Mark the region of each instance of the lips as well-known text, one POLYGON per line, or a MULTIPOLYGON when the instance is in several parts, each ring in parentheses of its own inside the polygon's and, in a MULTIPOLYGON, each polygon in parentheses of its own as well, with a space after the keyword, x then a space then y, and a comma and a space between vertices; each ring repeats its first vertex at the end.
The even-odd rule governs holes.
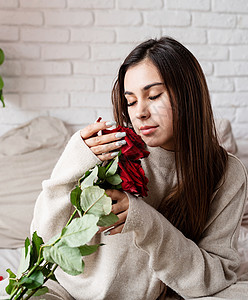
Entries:
POLYGON ((155 130, 156 132, 156 130, 158 126, 142 126, 139 128, 140 132, 144 135, 147 135, 152 134, 155 130))

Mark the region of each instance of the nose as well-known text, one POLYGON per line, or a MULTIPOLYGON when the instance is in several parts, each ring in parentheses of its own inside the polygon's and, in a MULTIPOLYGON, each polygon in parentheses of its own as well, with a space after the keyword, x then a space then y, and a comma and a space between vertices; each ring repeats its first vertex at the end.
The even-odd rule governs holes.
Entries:
POLYGON ((145 119, 149 118, 150 115, 149 104, 144 101, 139 101, 137 105, 136 118, 141 119, 145 119))

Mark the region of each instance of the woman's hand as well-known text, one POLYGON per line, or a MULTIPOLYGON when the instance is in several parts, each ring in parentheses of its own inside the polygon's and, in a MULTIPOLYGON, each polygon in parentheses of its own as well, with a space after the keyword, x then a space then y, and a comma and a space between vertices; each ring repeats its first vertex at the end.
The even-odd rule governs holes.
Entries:
POLYGON ((116 124, 114 122, 98 122, 91 124, 86 127, 80 131, 81 136, 85 143, 98 158, 102 161, 110 160, 117 155, 121 146, 126 144, 126 141, 122 138, 126 136, 126 132, 118 132, 107 134, 101 135, 97 135, 97 133, 110 127, 116 124))
POLYGON ((116 215, 118 216, 119 220, 113 225, 109 227, 101 227, 99 231, 100 232, 106 231, 105 232, 106 235, 113 235, 121 232, 123 228, 128 214, 129 204, 129 200, 126 194, 123 192, 116 190, 112 189, 108 189, 107 191, 106 189, 106 194, 111 198, 114 203, 112 206, 112 212, 116 215), (110 230, 106 229, 111 228, 114 226, 114 228, 110 230))

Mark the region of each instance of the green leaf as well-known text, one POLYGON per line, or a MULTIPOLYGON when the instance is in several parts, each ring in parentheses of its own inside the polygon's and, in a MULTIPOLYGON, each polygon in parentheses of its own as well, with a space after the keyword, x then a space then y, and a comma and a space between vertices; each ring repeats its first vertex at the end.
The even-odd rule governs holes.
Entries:
POLYGON ((4 62, 5 56, 3 51, 0 47, 0 65, 4 62))
POLYGON ((37 261, 39 256, 41 245, 45 243, 44 242, 42 238, 38 236, 36 230, 33 234, 32 239, 32 246, 31 257, 31 261, 30 266, 33 266, 37 261))
POLYGON ((13 291, 15 289, 16 281, 13 279, 17 277, 16 276, 10 269, 5 270, 9 273, 9 283, 5 290, 7 293, 8 294, 10 295, 13 291))
POLYGON ((110 184, 115 185, 119 185, 122 181, 122 180, 118 174, 116 174, 114 175, 106 178, 106 179, 110 184))
POLYGON ((85 244, 91 240, 93 236, 97 233, 98 230, 97 223, 99 219, 98 217, 90 214, 87 214, 80 218, 77 218, 73 220, 72 221, 67 227, 63 228, 62 233, 61 242, 65 243, 67 246, 74 247, 79 247, 85 244))
MULTIPOLYGON (((44 286, 44 287, 38 289, 32 296, 40 296, 45 294, 50 291, 49 290, 48 288, 44 286)), ((27 295, 30 295, 33 291, 31 290, 27 292, 27 295)))
POLYGON ((119 158, 117 155, 113 160, 111 164, 106 173, 106 177, 109 177, 115 174, 118 168, 118 164, 119 158))
POLYGON ((80 205, 80 196, 82 191, 81 190, 79 186, 77 186, 71 191, 70 198, 71 202, 73 206, 77 209, 80 215, 81 217, 83 213, 81 206, 80 205))
POLYGON ((39 269, 38 271, 34 271, 29 277, 26 276, 21 278, 21 279, 18 283, 18 285, 21 285, 27 287, 29 289, 35 289, 43 285, 44 281, 44 277, 41 271, 39 269))
POLYGON ((102 166, 98 166, 98 177, 101 179, 105 179, 106 168, 102 166))
POLYGON ((88 245, 84 244, 86 245, 84 245, 80 247, 79 248, 81 255, 84 256, 91 255, 93 253, 97 251, 100 246, 104 245, 104 244, 88 245))
POLYGON ((0 75, 0 90, 2 90, 4 86, 4 83, 2 77, 0 75))
POLYGON ((55 263, 59 265, 62 270, 71 275, 78 275, 82 273, 83 273, 84 267, 84 263, 79 249, 75 248, 69 247, 66 245, 61 241, 60 242, 56 244, 52 247, 50 247, 50 255, 55 262, 55 263))
POLYGON ((117 216, 111 212, 109 215, 102 216, 99 220, 97 224, 98 226, 102 227, 106 227, 110 226, 114 224, 119 220, 118 216, 117 216))
POLYGON ((32 245, 31 247, 30 242, 28 238, 25 241, 25 246, 26 247, 22 248, 21 254, 21 258, 19 266, 17 273, 17 278, 20 278, 22 274, 23 273, 29 268, 31 255, 32 245))
POLYGON ((80 186, 82 190, 90 186, 94 186, 92 185, 97 181, 98 175, 98 166, 95 166, 90 175, 84 179, 82 180, 84 181, 82 181, 80 186))
POLYGON ((92 214, 100 217, 104 215, 108 215, 111 211, 112 207, 112 202, 111 198, 107 196, 104 189, 102 189, 98 186, 90 186, 92 187, 88 187, 82 191, 81 198, 81 206, 84 211, 89 214, 92 214))

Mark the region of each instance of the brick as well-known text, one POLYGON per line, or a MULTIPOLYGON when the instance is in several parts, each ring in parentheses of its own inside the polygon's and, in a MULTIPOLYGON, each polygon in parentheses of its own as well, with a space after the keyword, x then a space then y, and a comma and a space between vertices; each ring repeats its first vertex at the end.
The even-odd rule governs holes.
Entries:
POLYGON ((46 79, 46 83, 45 87, 46 91, 51 92, 55 92, 70 91, 68 92, 75 91, 92 91, 94 86, 93 79, 91 78, 77 77, 69 76, 71 77, 64 76, 62 77, 57 77, 51 78, 51 77, 46 79))
POLYGON ((4 10, 6 11, 1 10, 3 11, 0 11, 0 24, 13 25, 42 25, 43 21, 43 18, 41 12, 17 11, 12 10, 10 11, 4 10))
POLYGON ((73 73, 77 74, 94 75, 110 75, 117 74, 118 69, 120 64, 119 62, 105 61, 107 62, 99 62, 97 63, 88 61, 86 62, 73 62, 73 73))
POLYGON ((240 93, 234 92, 236 93, 213 93, 211 98, 212 100, 212 104, 216 107, 225 107, 229 106, 234 107, 243 107, 248 106, 248 93, 240 93))
POLYGON ((93 27, 95 28, 85 28, 87 29, 79 28, 72 28, 71 31, 71 41, 76 42, 82 42, 97 43, 101 42, 106 43, 111 43, 115 41, 115 31, 113 30, 99 28, 93 27))
POLYGON ((115 10, 111 10, 109 11, 96 11, 95 14, 95 24, 98 26, 130 26, 128 25, 135 26, 140 25, 142 24, 142 20, 141 13, 137 11, 122 11, 118 10, 114 11, 115 10))
POLYGON ((19 31, 17 27, 11 26, 6 26, 2 25, 1 27, 0 25, 0 37, 1 41, 17 41, 19 38, 19 31))
POLYGON ((96 113, 92 110, 87 110, 83 108, 58 108, 54 109, 49 109, 49 114, 50 116, 58 118, 68 124, 78 124, 78 125, 82 124, 93 123, 96 119, 96 113))
POLYGON ((219 119, 227 119, 231 122, 235 122, 236 108, 230 107, 217 107, 213 106, 214 118, 219 119))
POLYGON ((7 76, 8 77, 16 76, 20 76, 22 72, 21 65, 19 61, 15 61, 5 60, 3 64, 2 64, 0 69, 0 73, 3 77, 7 76))
POLYGON ((55 26, 84 26, 91 25, 93 22, 93 16, 91 12, 85 11, 75 11, 77 12, 67 11, 62 12, 60 11, 47 11, 44 13, 45 19, 45 23, 46 25, 55 26))
POLYGON ((210 10, 210 0, 197 0, 199 1, 191 0, 186 0, 188 1, 182 0, 166 0, 165 3, 166 3, 166 7, 170 9, 186 10, 190 10, 205 11, 210 10))
POLYGON ((242 28, 247 29, 248 27, 248 16, 246 15, 240 15, 242 16, 238 16, 238 23, 237 21, 238 25, 238 28, 242 28))
POLYGON ((113 112, 112 108, 99 108, 101 109, 97 109, 96 112, 96 117, 101 116, 102 118, 102 120, 114 120, 113 113, 113 112))
POLYGON ((233 46, 229 47, 230 51, 230 59, 233 60, 239 60, 239 61, 243 60, 247 61, 248 59, 248 46, 246 45, 237 46, 239 45, 235 46, 233 46))
POLYGON ((77 92, 71 93, 70 98, 70 102, 72 107, 92 107, 97 108, 102 107, 100 108, 112 107, 111 100, 111 95, 110 91, 107 93, 95 93, 97 92, 91 93, 86 93, 80 92, 82 93, 77 92))
POLYGON ((25 75, 64 75, 71 74, 71 66, 69 62, 45 62, 37 61, 33 62, 29 61, 30 62, 25 62, 23 65, 23 71, 25 75))
POLYGON ((9 1, 4 0, 0 0, 0 7, 3 8, 17 8, 18 6, 18 0, 7 0, 9 1))
POLYGON ((137 1, 129 0, 120 0, 116 3, 118 4, 118 8, 123 9, 141 9, 139 10, 146 9, 158 9, 163 7, 163 1, 161 0, 152 0, 154 1, 146 0, 148 1, 142 0, 135 0, 137 1))
POLYGON ((206 30, 204 29, 193 28, 187 27, 189 28, 172 28, 168 27, 163 29, 162 30, 162 35, 170 36, 182 43, 185 44, 203 44, 207 43, 207 37, 206 30))
MULTIPOLYGON (((235 82, 236 90, 239 91, 248 91, 248 79, 247 77, 245 78, 235 78, 235 82)), ((248 99, 248 95, 247 94, 247 99, 248 99)), ((247 101, 247 106, 248 104, 248 100, 247 101)))
POLYGON ((13 43, 1 43, 1 48, 4 49, 5 57, 8 59, 18 59, 18 60, 23 58, 26 59, 36 59, 40 57, 40 47, 37 45, 32 45, 13 43))
POLYGON ((69 30, 65 29, 61 29, 43 28, 21 28, 21 38, 23 41, 38 42, 68 42, 69 40, 69 30))
POLYGON ((125 42, 129 43, 131 42, 135 43, 139 43, 151 38, 160 38, 161 36, 161 30, 160 28, 156 28, 144 26, 140 27, 142 28, 136 27, 132 28, 132 30, 129 29, 131 28, 118 28, 116 29, 117 33, 117 42, 121 43, 125 42))
POLYGON ((227 61, 225 62, 219 62, 215 63, 215 74, 218 76, 237 76, 248 75, 248 62, 233 62, 227 61))
POLYGON ((192 14, 192 25, 198 27, 203 27, 210 28, 208 27, 217 28, 234 28, 236 25, 236 16, 234 15, 215 13, 209 13, 211 12, 205 13, 198 13, 198 12, 192 14))
POLYGON ((95 9, 103 9, 114 8, 115 4, 114 5, 114 0, 76 0, 67 0, 68 6, 70 8, 78 8, 95 9))
POLYGON ((198 60, 213 61, 221 61, 228 60, 229 54, 228 48, 223 46, 203 45, 189 45, 188 49, 195 55, 198 60))
POLYGON ((236 13, 237 12, 243 13, 248 12, 248 4, 247 0, 237 0, 233 1, 227 0, 213 0, 212 3, 212 9, 213 11, 224 12, 236 13))
MULTIPOLYGON (((5 104, 7 108, 16 108, 20 107, 20 96, 17 94, 5 94, 4 92, 4 98, 5 104)), ((1 125, 2 127, 2 124, 1 125)))
POLYGON ((108 45, 100 45, 94 44, 96 45, 92 46, 92 57, 93 61, 96 60, 123 60, 129 53, 134 47, 131 45, 122 45, 118 44, 108 45))
POLYGON ((0 120, 6 125, 11 125, 9 124, 15 125, 19 125, 23 123, 27 122, 39 116, 46 116, 47 114, 47 112, 46 111, 38 110, 27 110, 19 109, 7 108, 7 107, 4 109, 0 109, 0 120))
POLYGON ((64 8, 66 4, 66 0, 31 0, 33 1, 27 0, 20 0, 20 5, 21 7, 30 8, 64 8))
POLYGON ((46 94, 45 93, 39 94, 35 93, 33 94, 22 94, 21 97, 22 108, 43 108, 64 107, 68 107, 69 105, 69 98, 68 94, 64 93, 57 94, 50 94, 52 93, 46 94))
POLYGON ((237 122, 242 123, 247 123, 248 109, 248 107, 238 107, 237 110, 237 122))
POLYGON ((41 53, 41 57, 46 60, 51 60, 51 59, 55 60, 72 59, 88 59, 90 55, 89 48, 90 47, 81 44, 79 45, 70 45, 72 44, 61 45, 57 44, 59 45, 46 45, 42 46, 41 53))
POLYGON ((115 79, 114 76, 100 76, 102 77, 98 77, 95 79, 95 83, 96 87, 95 86, 96 92, 110 92, 112 90, 115 79))
POLYGON ((248 42, 248 30, 237 29, 235 30, 222 30, 218 29, 214 30, 215 29, 210 29, 208 32, 209 43, 212 44, 230 44, 228 45, 237 44, 247 44, 248 42))
POLYGON ((224 78, 208 77, 207 80, 207 82, 210 92, 232 92, 234 89, 234 84, 233 80, 232 80, 228 78, 224 78))
POLYGON ((201 61, 200 63, 201 67, 202 68, 205 75, 206 76, 212 75, 213 73, 213 64, 210 62, 201 61))
POLYGON ((44 87, 44 82, 43 78, 22 78, 16 77, 18 78, 12 77, 10 78, 4 78, 5 88, 6 92, 12 93, 19 92, 39 92, 43 91, 44 87))
POLYGON ((165 26, 173 26, 178 27, 189 26, 191 22, 191 17, 189 12, 175 11, 163 11, 159 10, 159 11, 144 12, 144 16, 145 24, 155 26, 160 26, 158 27, 165 26))

